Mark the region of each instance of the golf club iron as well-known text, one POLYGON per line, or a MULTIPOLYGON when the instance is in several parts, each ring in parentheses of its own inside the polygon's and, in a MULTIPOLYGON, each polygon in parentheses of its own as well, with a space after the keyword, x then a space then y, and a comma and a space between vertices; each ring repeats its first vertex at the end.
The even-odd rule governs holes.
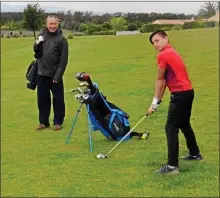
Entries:
POLYGON ((149 115, 147 114, 132 128, 117 144, 105 155, 103 154, 98 154, 97 157, 98 159, 107 158, 108 155, 122 142, 135 128, 149 115))

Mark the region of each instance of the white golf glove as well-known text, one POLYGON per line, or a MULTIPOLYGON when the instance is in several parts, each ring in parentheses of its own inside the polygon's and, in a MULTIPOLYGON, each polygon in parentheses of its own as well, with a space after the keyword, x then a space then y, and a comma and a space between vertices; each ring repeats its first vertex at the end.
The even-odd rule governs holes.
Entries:
POLYGON ((37 45, 44 41, 44 37, 43 36, 39 36, 36 40, 36 43, 37 45))
POLYGON ((161 102, 162 101, 157 98, 153 98, 152 105, 151 103, 151 107, 155 112, 159 106, 161 102))

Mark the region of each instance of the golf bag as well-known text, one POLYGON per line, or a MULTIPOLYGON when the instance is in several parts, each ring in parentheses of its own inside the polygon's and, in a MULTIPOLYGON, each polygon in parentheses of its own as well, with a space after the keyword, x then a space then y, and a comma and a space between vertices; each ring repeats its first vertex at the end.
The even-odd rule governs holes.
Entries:
POLYGON ((37 85, 37 77, 38 65, 37 60, 33 60, 35 61, 32 61, 30 65, 28 67, 26 73, 26 78, 29 82, 27 84, 27 88, 32 89, 30 90, 35 90, 37 85))
MULTIPOLYGON (((106 138, 115 140, 119 140, 123 138, 127 133, 130 129, 130 125, 128 120, 130 116, 114 104, 108 101, 107 100, 105 96, 100 92, 97 84, 92 82, 89 75, 84 72, 80 72, 82 73, 77 73, 76 78, 80 81, 86 81, 88 84, 87 89, 85 89, 83 94, 80 94, 75 98, 86 105, 89 118, 90 119, 93 131, 95 131, 99 130, 106 138)), ((128 139, 131 137, 129 136, 126 138, 128 139)))
MULTIPOLYGON (((91 122, 93 131, 95 131, 99 130, 106 138, 115 140, 119 140, 125 136, 128 131, 129 133, 130 127, 130 125, 128 120, 130 116, 114 104, 108 101, 107 100, 105 96, 99 91, 97 83, 92 85, 96 88, 94 93, 90 92, 87 99, 86 98, 85 102, 91 122)), ((131 138, 128 135, 127 139, 131 138)))

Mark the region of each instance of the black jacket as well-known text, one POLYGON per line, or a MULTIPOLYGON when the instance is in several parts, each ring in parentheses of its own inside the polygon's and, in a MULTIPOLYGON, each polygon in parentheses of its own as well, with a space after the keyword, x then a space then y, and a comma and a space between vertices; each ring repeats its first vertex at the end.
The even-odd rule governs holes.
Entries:
POLYGON ((33 48, 35 53, 35 57, 37 58, 38 66, 38 74, 44 76, 52 76, 55 81, 60 82, 65 71, 68 61, 68 43, 66 39, 63 35, 61 30, 59 29, 55 32, 49 32, 47 28, 38 36, 42 35, 44 37, 44 41, 38 45, 35 43, 33 48))

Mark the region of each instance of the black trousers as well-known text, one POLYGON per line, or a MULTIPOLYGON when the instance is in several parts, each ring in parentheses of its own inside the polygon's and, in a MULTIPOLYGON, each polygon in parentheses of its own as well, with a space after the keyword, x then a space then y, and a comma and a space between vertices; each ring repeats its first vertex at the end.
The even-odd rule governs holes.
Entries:
POLYGON ((65 109, 64 94, 64 90, 63 81, 62 81, 58 83, 53 83, 53 78, 51 77, 38 75, 37 94, 37 98, 39 113, 39 122, 47 126, 49 126, 49 118, 51 110, 51 95, 50 91, 52 92, 53 96, 53 107, 54 115, 53 124, 58 124, 62 126, 65 115, 65 109))
POLYGON ((179 148, 179 140, 178 136, 179 130, 180 129, 184 135, 186 140, 187 147, 189 150, 189 154, 194 155, 198 155, 200 151, 199 150, 196 140, 194 132, 191 126, 190 121, 192 105, 194 97, 194 90, 187 90, 189 91, 177 92, 171 94, 171 95, 166 126, 165 128, 167 140, 168 150, 168 165, 175 166, 179 165, 178 164, 179 148))

